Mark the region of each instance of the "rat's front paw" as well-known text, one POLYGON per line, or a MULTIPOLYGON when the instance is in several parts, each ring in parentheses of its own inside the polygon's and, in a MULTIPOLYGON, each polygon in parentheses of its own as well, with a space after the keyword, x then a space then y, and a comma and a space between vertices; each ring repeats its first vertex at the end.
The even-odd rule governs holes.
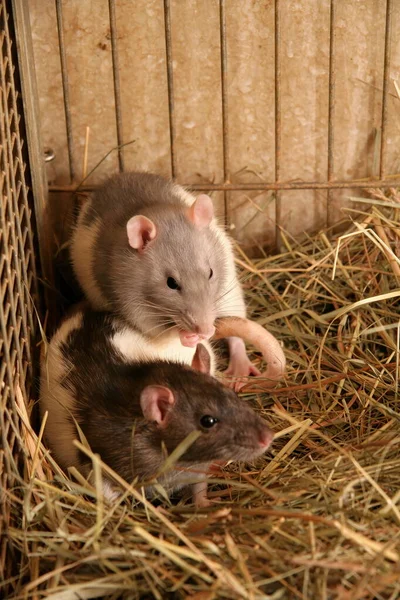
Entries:
POLYGON ((210 508, 208 507, 212 506, 212 501, 206 496, 203 497, 195 499, 195 504, 196 508, 200 509, 203 508, 210 508))
POLYGON ((208 498, 207 493, 207 481, 203 480, 192 485, 193 499, 195 505, 197 509, 212 507, 213 501, 208 498))
POLYGON ((238 391, 248 382, 247 378, 250 376, 260 376, 261 372, 253 365, 246 355, 246 356, 238 358, 239 357, 232 356, 227 370, 223 373, 226 380, 226 385, 227 385, 236 391, 238 391))

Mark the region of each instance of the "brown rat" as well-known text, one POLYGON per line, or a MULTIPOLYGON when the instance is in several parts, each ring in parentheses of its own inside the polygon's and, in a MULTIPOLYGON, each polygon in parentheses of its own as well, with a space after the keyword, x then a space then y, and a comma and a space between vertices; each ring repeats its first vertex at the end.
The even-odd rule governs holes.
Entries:
MULTIPOLYGON (((135 330, 162 343, 166 332, 180 341, 182 346, 192 348, 193 352, 181 359, 190 364, 197 342, 212 337, 215 318, 226 316, 246 317, 246 312, 242 290, 236 275, 231 241, 222 228, 216 223, 211 199, 203 194, 195 198, 181 187, 159 176, 146 173, 123 173, 111 178, 95 191, 92 198, 82 207, 71 243, 71 255, 75 273, 82 288, 94 308, 98 310, 109 310, 125 319, 135 330)), ((247 357, 243 340, 233 336, 228 339, 230 350, 230 362, 228 373, 234 377, 260 374, 247 357)))
MULTIPOLYGON (((79 439, 75 423, 81 428, 92 450, 129 483, 136 478, 145 482, 155 476, 169 454, 195 430, 201 434, 181 457, 174 470, 162 475, 159 480, 168 492, 194 482, 193 490, 196 503, 201 506, 207 504, 205 474, 210 463, 216 460, 251 460, 265 452, 272 440, 273 434, 264 421, 231 390, 223 386, 208 374, 198 372, 187 366, 166 361, 127 362, 112 343, 112 337, 119 326, 118 321, 109 314, 84 310, 76 312, 63 323, 50 342, 46 359, 42 363, 40 406, 42 415, 48 411, 45 437, 63 469, 73 465, 87 475, 91 465, 73 443, 73 439, 79 439)), ((210 369, 210 359, 204 346, 199 344, 194 363, 204 372, 210 369)), ((110 498, 110 483, 106 478, 104 489, 110 498)), ((151 496, 154 492, 150 485, 146 492, 151 496)))

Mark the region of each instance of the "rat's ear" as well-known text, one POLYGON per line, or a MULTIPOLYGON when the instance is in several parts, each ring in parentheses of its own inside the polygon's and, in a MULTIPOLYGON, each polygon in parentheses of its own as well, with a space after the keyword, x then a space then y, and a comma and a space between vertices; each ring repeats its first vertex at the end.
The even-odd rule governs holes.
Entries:
POLYGON ((139 252, 143 251, 147 244, 156 237, 157 232, 155 224, 148 218, 142 215, 136 215, 127 221, 126 227, 129 244, 132 248, 139 250, 139 252))
POLYGON ((214 216, 214 211, 213 204, 211 198, 207 195, 201 193, 196 199, 192 205, 189 209, 188 216, 189 220, 197 227, 200 229, 207 227, 211 222, 214 216))
POLYGON ((211 364, 211 359, 210 354, 207 349, 203 344, 199 343, 196 348, 196 351, 191 364, 192 368, 198 371, 203 373, 210 374, 211 364))
POLYGON ((159 425, 163 425, 169 410, 175 403, 175 398, 173 392, 167 387, 155 385, 150 385, 143 389, 140 398, 140 402, 143 414, 148 421, 155 422, 159 425))

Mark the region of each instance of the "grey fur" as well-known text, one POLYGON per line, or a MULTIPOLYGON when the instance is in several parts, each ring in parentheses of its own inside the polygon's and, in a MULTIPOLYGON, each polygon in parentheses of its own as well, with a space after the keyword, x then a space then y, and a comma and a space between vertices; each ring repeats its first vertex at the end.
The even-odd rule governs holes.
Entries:
MULTIPOLYGON (((143 333, 156 337, 163 329, 177 325, 180 329, 193 330, 198 326, 211 325, 216 317, 231 314, 246 316, 242 295, 234 273, 233 257, 229 242, 222 230, 214 226, 199 230, 187 218, 188 205, 184 199, 185 191, 160 176, 144 173, 125 173, 113 177, 95 192, 86 212, 81 218, 72 241, 73 246, 89 227, 97 223, 98 227, 91 251, 92 260, 89 271, 103 299, 97 302, 97 308, 111 310, 143 333), (145 215, 154 222, 157 228, 157 236, 141 254, 129 246, 125 225, 133 215, 145 215), (166 283, 168 277, 173 277, 181 286, 182 290, 171 290, 166 283), (236 297, 229 302, 229 290, 237 285, 236 297), (213 274, 210 280, 210 268, 213 274)), ((89 298, 88 284, 81 275, 80 283, 89 298)), ((73 261, 86 261, 90 258, 78 254, 73 261)))

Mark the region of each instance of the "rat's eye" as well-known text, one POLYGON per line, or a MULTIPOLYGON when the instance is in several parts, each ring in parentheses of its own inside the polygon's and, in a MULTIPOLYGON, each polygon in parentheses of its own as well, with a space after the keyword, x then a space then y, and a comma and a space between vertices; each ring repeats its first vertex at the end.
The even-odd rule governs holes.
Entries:
POLYGON ((168 277, 167 280, 167 284, 169 288, 175 290, 179 290, 181 289, 179 285, 175 279, 171 277, 168 277))
POLYGON ((210 269, 209 279, 211 279, 213 275, 213 271, 214 270, 210 269))
POLYGON ((217 418, 210 415, 204 415, 200 420, 200 422, 203 427, 208 429, 214 426, 218 421, 218 419, 217 418))

